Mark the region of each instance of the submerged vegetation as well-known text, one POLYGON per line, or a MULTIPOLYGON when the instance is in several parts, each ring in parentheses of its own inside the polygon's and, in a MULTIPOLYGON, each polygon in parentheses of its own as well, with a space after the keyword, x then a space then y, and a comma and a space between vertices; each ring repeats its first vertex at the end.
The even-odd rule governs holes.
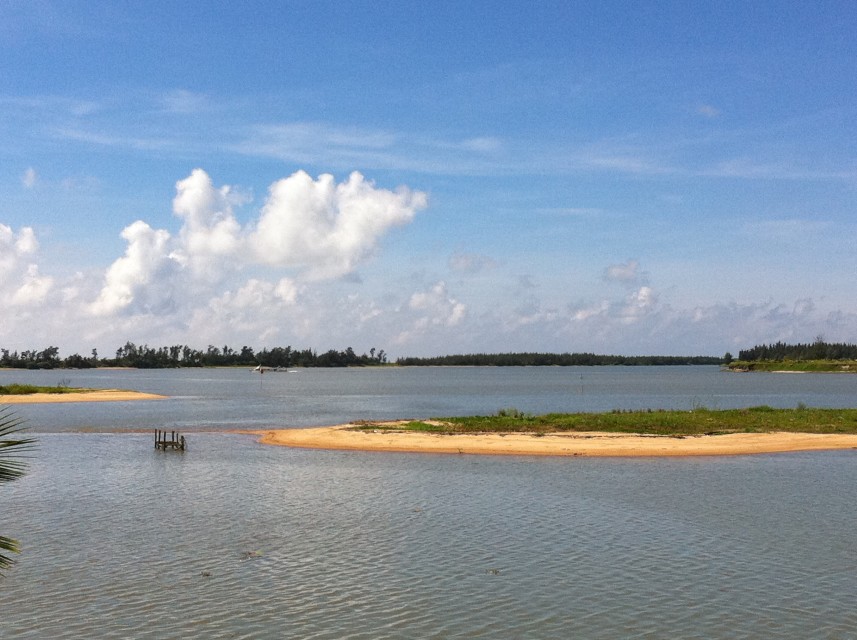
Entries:
POLYGON ((741 409, 715 410, 699 408, 690 411, 668 410, 618 411, 599 413, 556 413, 534 416, 512 409, 505 409, 491 416, 448 417, 394 424, 363 422, 353 428, 361 430, 418 431, 444 434, 521 433, 543 434, 555 432, 607 432, 673 436, 677 437, 734 433, 789 432, 801 433, 857 434, 857 409, 808 408, 801 405, 794 409, 780 409, 764 406, 741 409))

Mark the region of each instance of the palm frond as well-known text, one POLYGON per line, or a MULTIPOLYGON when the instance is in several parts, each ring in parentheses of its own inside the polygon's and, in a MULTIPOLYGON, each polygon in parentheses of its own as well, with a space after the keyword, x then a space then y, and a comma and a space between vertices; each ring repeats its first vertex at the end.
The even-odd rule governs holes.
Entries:
POLYGON ((21 454, 31 449, 35 443, 35 439, 30 437, 23 437, 19 434, 24 428, 24 420, 16 416, 9 407, 0 407, 0 482, 7 482, 21 477, 26 472, 26 462, 20 459, 21 454))
MULTIPOLYGON (((20 550, 17 541, 6 537, 0 536, 0 551, 5 552, 18 553, 20 550)), ((0 573, 4 569, 8 568, 15 563, 13 559, 4 553, 0 553, 0 573)))
MULTIPOLYGON (((35 442, 34 438, 21 436, 20 432, 24 429, 24 420, 16 416, 9 407, 0 406, 0 483, 14 480, 22 476, 26 470, 26 463, 21 458, 21 453, 33 449, 35 442)), ((18 542, 8 537, 0 536, 0 573, 15 562, 7 553, 19 553, 18 542)))

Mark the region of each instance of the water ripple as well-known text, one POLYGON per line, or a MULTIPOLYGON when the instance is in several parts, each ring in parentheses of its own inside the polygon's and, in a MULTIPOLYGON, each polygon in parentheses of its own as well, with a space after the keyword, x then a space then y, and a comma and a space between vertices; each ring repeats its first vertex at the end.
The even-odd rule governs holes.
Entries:
POLYGON ((853 453, 811 454, 734 460, 613 461, 365 454, 262 448, 247 438, 223 435, 194 436, 194 448, 185 455, 154 454, 144 436, 47 435, 31 475, 4 488, 0 504, 3 530, 25 542, 25 552, 4 581, 3 638, 310 638, 314 639, 443 638, 731 638, 857 638, 855 561, 853 511, 845 489, 857 481, 853 453))

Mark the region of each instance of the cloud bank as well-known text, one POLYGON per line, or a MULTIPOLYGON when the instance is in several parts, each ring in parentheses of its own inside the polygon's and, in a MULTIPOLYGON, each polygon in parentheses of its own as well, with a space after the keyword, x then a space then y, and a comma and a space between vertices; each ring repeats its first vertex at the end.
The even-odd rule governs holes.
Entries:
POLYGON ((216 185, 204 170, 197 169, 177 183, 172 208, 176 229, 156 228, 140 219, 120 230, 125 252, 105 267, 84 273, 43 273, 40 244, 32 227, 0 226, 0 294, 7 310, 0 325, 0 347, 19 350, 57 345, 66 353, 111 350, 129 340, 141 344, 295 346, 319 348, 384 348, 396 355, 432 355, 457 352, 541 351, 588 351, 629 354, 721 354, 773 340, 808 340, 821 333, 829 340, 851 340, 857 316, 849 311, 821 311, 812 299, 744 304, 726 301, 678 309, 636 258, 604 266, 588 297, 578 300, 576 291, 549 291, 539 282, 505 271, 501 257, 456 251, 437 257, 434 273, 397 264, 395 269, 370 270, 372 277, 365 281, 356 274, 378 254, 391 229, 409 224, 428 204, 427 194, 410 188, 383 189, 356 172, 339 183, 329 173, 313 178, 302 170, 273 183, 257 209, 247 216, 252 199, 238 187, 216 185))

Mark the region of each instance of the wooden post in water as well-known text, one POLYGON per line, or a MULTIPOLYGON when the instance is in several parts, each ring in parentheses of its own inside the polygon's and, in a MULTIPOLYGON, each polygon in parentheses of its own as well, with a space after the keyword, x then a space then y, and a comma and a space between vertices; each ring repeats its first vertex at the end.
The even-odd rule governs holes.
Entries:
POLYGON ((184 436, 175 431, 171 431, 168 438, 167 432, 156 429, 155 432, 155 449, 165 451, 169 448, 175 450, 186 451, 186 441, 184 436))

